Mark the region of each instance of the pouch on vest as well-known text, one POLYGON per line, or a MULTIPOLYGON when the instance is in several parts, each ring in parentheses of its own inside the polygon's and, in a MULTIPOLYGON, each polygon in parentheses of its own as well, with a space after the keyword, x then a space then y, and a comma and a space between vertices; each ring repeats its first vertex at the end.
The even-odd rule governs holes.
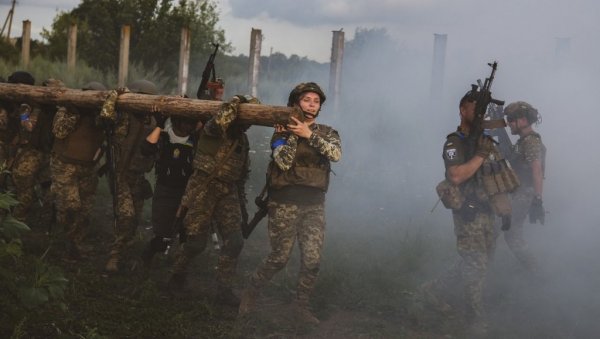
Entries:
POLYGON ((445 207, 449 209, 457 210, 461 208, 465 202, 465 198, 461 191, 459 187, 453 184, 447 180, 442 180, 436 187, 436 191, 440 199, 445 207))

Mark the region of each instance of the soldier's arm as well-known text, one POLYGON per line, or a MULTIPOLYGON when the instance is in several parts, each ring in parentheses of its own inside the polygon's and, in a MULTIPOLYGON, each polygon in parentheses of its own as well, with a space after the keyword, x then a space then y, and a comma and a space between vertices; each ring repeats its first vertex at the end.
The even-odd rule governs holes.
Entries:
POLYGON ((321 136, 316 133, 312 133, 308 140, 309 145, 317 149, 319 153, 326 157, 331 161, 336 162, 340 160, 342 152, 341 145, 341 140, 337 131, 332 129, 331 131, 324 136, 321 136))
POLYGON ((524 155, 526 160, 530 165, 532 173, 534 191, 536 196, 542 197, 543 191, 543 176, 542 153, 542 148, 543 148, 540 138, 530 136, 526 138, 523 144, 524 151, 524 155))
POLYGON ((237 118, 238 114, 239 102, 239 98, 235 97, 229 102, 223 103, 220 109, 216 115, 205 124, 204 128, 204 132, 212 136, 220 136, 224 135, 231 124, 237 118))
POLYGON ((446 175, 449 181, 456 185, 459 185, 463 183, 473 176, 481 166, 485 160, 479 156, 473 156, 470 160, 463 164, 450 166, 446 170, 446 175))
POLYGON ((531 162, 531 167, 533 178, 533 184, 535 195, 541 198, 543 193, 543 177, 542 162, 539 158, 531 162))
POLYGON ((275 163, 281 170, 285 171, 290 169, 293 163, 296 153, 297 148, 298 136, 286 132, 276 131, 273 136, 271 140, 272 155, 275 163))
POLYGON ((59 107, 56 114, 53 119, 52 130, 53 135, 58 139, 63 139, 67 137, 71 133, 74 131, 78 121, 79 121, 79 114, 73 111, 69 111, 64 107, 59 107))

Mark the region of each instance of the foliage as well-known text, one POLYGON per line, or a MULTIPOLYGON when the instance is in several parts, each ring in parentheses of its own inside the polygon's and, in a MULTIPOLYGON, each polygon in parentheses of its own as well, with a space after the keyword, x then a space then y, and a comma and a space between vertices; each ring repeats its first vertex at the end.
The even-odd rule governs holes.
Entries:
POLYGON ((42 311, 45 307, 66 309, 66 305, 62 302, 68 282, 59 268, 45 264, 43 259, 27 254, 23 248, 22 235, 30 230, 28 226, 12 217, 9 212, 10 208, 18 203, 10 193, 0 193, 0 208, 2 212, 0 226, 0 288, 2 292, 0 300, 1 307, 4 311, 0 319, 9 324, 16 324, 12 330, 13 337, 18 337, 22 335, 23 328, 28 318, 34 313, 42 311))
POLYGON ((191 58, 195 59, 210 54, 211 42, 220 43, 224 52, 230 50, 229 45, 225 43, 224 32, 216 27, 218 16, 215 2, 208 0, 198 2, 194 1, 181 0, 175 5, 170 0, 142 0, 138 1, 118 0, 84 0, 70 12, 59 13, 55 18, 51 30, 44 30, 42 35, 49 43, 49 57, 55 60, 61 60, 65 57, 68 27, 75 22, 78 27, 77 37, 79 58, 88 62, 91 66, 104 71, 112 71, 118 63, 121 27, 126 24, 131 25, 130 50, 130 58, 133 63, 137 63, 148 69, 155 67, 173 84, 176 78, 178 67, 179 44, 182 26, 187 25, 191 32, 191 58))

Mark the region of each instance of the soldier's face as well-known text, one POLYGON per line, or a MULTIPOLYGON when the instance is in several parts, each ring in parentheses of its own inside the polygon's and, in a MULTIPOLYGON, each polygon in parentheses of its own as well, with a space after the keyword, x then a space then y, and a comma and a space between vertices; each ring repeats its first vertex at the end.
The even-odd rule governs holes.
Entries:
POLYGON ((519 135, 520 131, 524 128, 528 126, 528 123, 526 118, 525 117, 521 117, 507 116, 507 122, 511 131, 512 136, 513 135, 519 135))
POLYGON ((476 103, 475 101, 473 102, 465 102, 460 108, 460 114, 462 119, 469 123, 473 122, 473 121, 475 117, 475 109, 476 103))
MULTIPOLYGON (((319 111, 321 105, 320 98, 318 94, 313 92, 308 92, 303 94, 299 102, 300 107, 304 112, 312 114, 315 117, 319 111)), ((311 118, 309 115, 307 120, 310 120, 311 118)))

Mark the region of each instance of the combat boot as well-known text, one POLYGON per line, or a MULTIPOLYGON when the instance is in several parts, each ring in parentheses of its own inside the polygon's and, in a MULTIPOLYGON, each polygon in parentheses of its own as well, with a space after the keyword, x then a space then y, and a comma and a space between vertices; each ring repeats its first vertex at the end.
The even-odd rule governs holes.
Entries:
POLYGON ((256 305, 256 299, 258 295, 258 288, 252 286, 246 287, 242 293, 238 313, 241 317, 242 316, 246 315, 252 311, 253 311, 256 305))
POLYGON ((235 295, 230 287, 222 286, 218 286, 215 298, 215 303, 228 306, 235 307, 239 307, 241 300, 235 295))
POLYGON ((308 325, 316 326, 320 323, 319 319, 315 317, 313 313, 311 312, 307 301, 302 300, 295 300, 292 305, 292 309, 297 317, 301 321, 308 325))
POLYGON ((418 290, 418 295, 421 300, 433 308, 437 311, 448 315, 448 314, 452 313, 452 307, 438 297, 434 290, 433 283, 431 282, 428 282, 421 284, 418 290))
POLYGON ((120 257, 118 253, 112 253, 109 258, 109 259, 106 264, 105 269, 107 272, 111 273, 115 273, 119 271, 119 265, 120 257))

